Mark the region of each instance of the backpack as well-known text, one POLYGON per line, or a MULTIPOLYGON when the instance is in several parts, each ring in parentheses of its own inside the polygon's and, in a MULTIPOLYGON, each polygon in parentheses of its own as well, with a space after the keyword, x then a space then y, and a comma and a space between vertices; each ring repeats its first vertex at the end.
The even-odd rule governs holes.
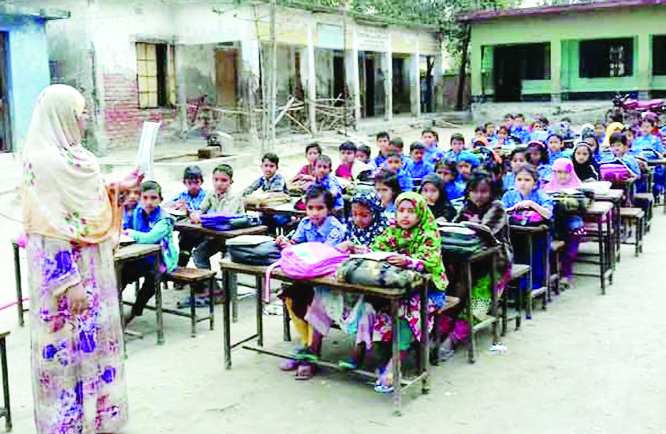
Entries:
POLYGON ((238 263, 252 265, 269 265, 279 260, 281 252, 280 248, 276 244, 272 237, 261 235, 244 235, 233 238, 226 241, 227 250, 232 261, 238 263))
POLYGON ((280 260, 272 264, 266 271, 264 290, 264 298, 266 302, 270 302, 270 276, 274 269, 279 266, 284 274, 289 277, 296 279, 310 279, 330 274, 336 271, 339 266, 349 255, 342 252, 329 245, 318 242, 308 242, 291 246, 286 248, 282 251, 280 260))
POLYGON ((467 227, 461 224, 445 223, 438 221, 438 227, 441 239, 441 245, 442 255, 444 262, 449 263, 461 262, 466 261, 482 250, 482 246, 481 241, 474 230, 467 227))
POLYGON ((544 223, 544 219, 537 211, 530 209, 517 209, 519 210, 514 210, 509 213, 509 224, 517 226, 539 226, 544 223))
POLYGON ((206 228, 222 231, 235 229, 245 227, 253 226, 252 220, 245 215, 227 212, 218 212, 216 213, 203 214, 201 217, 201 225, 206 228))
POLYGON ((556 212, 569 213, 584 213, 592 202, 593 200, 593 193, 587 193, 574 189, 567 189, 553 193, 550 195, 553 201, 556 212))
POLYGON ((414 270, 404 269, 390 264, 384 260, 377 260, 360 257, 350 257, 343 262, 336 271, 336 277, 339 281, 366 286, 385 288, 414 289, 423 285, 425 281, 424 275, 414 270))
POLYGON ((609 163, 600 165, 600 175, 601 179, 605 181, 609 181, 614 183, 627 181, 635 176, 631 172, 626 165, 618 162, 619 163, 609 163))

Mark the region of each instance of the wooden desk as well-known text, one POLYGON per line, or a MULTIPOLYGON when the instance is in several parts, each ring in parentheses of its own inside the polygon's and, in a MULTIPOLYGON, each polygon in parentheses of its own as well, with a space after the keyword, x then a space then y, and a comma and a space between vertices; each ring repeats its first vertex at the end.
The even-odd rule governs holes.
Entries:
POLYGON ((164 344, 164 334, 161 286, 159 278, 159 269, 161 254, 161 246, 153 244, 133 244, 123 247, 121 247, 114 256, 116 276, 118 288, 121 319, 123 326, 123 332, 125 332, 123 313, 122 282, 122 268, 127 264, 143 259, 152 258, 154 266, 155 290, 155 308, 157 324, 157 344, 161 345, 164 344))
MULTIPOLYGON (((278 357, 292 359, 291 355, 263 349, 263 278, 268 267, 239 264, 224 258, 220 263, 220 267, 224 276, 225 293, 224 314, 224 337, 225 369, 231 369, 231 349, 257 338, 257 346, 243 345, 243 348, 278 357), (230 292, 228 286, 229 278, 232 273, 248 274, 256 277, 257 283, 256 307, 257 323, 257 333, 234 344, 231 343, 230 328, 230 292)), ((393 399, 395 413, 399 414, 401 406, 401 394, 410 387, 421 382, 423 394, 427 393, 429 389, 428 382, 428 374, 429 335, 427 327, 427 289, 425 285, 418 291, 420 295, 421 339, 420 343, 419 374, 416 378, 409 380, 403 379, 401 375, 400 346, 398 328, 399 309, 400 301, 414 293, 401 288, 379 288, 348 284, 337 280, 332 274, 328 276, 307 280, 307 284, 314 286, 321 286, 350 293, 357 293, 388 300, 390 304, 390 315, 392 319, 392 337, 394 386, 393 399)), ((305 281, 288 277, 278 268, 272 273, 271 278, 289 283, 301 283, 305 281)), ((370 378, 376 379, 376 374, 365 371, 354 370, 351 372, 370 378)), ((340 369, 337 364, 319 361, 318 365, 333 369, 340 369)))
POLYGON ((621 208, 624 195, 624 191, 620 189, 611 189, 608 193, 595 195, 595 200, 605 202, 611 202, 613 205, 613 218, 615 233, 615 243, 613 243, 613 257, 615 258, 613 262, 613 269, 615 269, 616 262, 620 262, 621 256, 621 244, 620 233, 621 225, 620 208, 621 208))
MULTIPOLYGON (((648 160, 647 162, 648 166, 654 167, 659 166, 664 166, 665 170, 666 168, 666 158, 660 158, 662 159, 658 159, 648 160)), ((666 196, 662 201, 661 205, 663 205, 663 213, 666 214, 666 196)), ((657 197, 655 197, 655 204, 657 200, 657 197)), ((647 191, 650 192, 652 191, 647 191)))
MULTIPOLYGON (((526 312, 526 319, 532 319, 532 300, 537 297, 543 296, 542 309, 546 310, 546 306, 551 297, 550 276, 550 248, 551 238, 550 229, 547 225, 531 226, 524 226, 510 225, 510 233, 513 245, 513 235, 516 234, 527 237, 528 249, 530 272, 528 274, 528 286, 526 312), (539 288, 534 289, 533 275, 535 268, 533 263, 534 241, 534 236, 544 236, 545 243, 542 254, 542 259, 544 263, 544 281, 539 288)), ((518 296, 519 314, 522 307, 522 291, 518 291, 518 296)))
POLYGON ((305 210, 298 210, 294 208, 296 201, 294 201, 278 205, 265 206, 245 205, 245 209, 248 211, 253 211, 271 215, 278 214, 289 214, 294 216, 299 217, 305 216, 306 212, 305 210))
POLYGON ((588 209, 585 214, 584 219, 597 225, 597 231, 596 236, 598 241, 599 255, 599 275, 593 274, 576 273, 580 275, 585 275, 598 276, 600 280, 602 294, 605 294, 606 288, 606 278, 612 285, 614 264, 612 229, 611 223, 613 219, 611 215, 614 205, 609 202, 595 201, 588 209), (604 216, 606 228, 604 233, 604 216))

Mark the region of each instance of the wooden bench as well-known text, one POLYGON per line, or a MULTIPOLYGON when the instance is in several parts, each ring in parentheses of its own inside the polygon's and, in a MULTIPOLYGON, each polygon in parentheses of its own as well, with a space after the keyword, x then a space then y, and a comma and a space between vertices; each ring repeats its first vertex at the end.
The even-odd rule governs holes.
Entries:
POLYGON ((645 233, 649 232, 651 228, 651 221, 653 217, 654 213, 654 205, 655 199, 653 193, 636 193, 634 196, 634 200, 636 204, 644 211, 646 215, 645 226, 645 233))
POLYGON ((630 225, 634 225, 636 229, 634 238, 634 242, 627 242, 627 239, 622 240, 624 244, 630 244, 635 246, 635 256, 639 256, 639 253, 642 253, 643 249, 643 235, 645 227, 645 212, 639 208, 620 208, 620 214, 622 221, 630 225))
MULTIPOLYGON (((511 282, 518 281, 517 287, 516 308, 517 314, 513 317, 508 317, 508 288, 506 288, 501 296, 500 303, 502 310, 502 323, 501 334, 502 336, 506 335, 508 321, 515 320, 516 324, 515 329, 518 330, 521 324, 522 311, 523 293, 526 292, 521 283, 524 277, 530 273, 531 269, 529 265, 523 264, 512 264, 511 272, 509 280, 511 282)), ((531 300, 529 294, 527 298, 531 300)))
POLYGON ((190 318, 191 322, 191 336, 196 338, 196 324, 202 321, 209 320, 210 330, 214 330, 214 295, 215 279, 216 273, 210 270, 196 268, 178 267, 172 272, 165 274, 163 278, 165 282, 172 282, 183 285, 189 285, 190 295, 190 313, 186 314, 180 311, 168 309, 164 309, 162 312, 190 318), (202 284, 207 284, 209 295, 209 316, 198 318, 194 301, 195 297, 195 288, 202 284))
MULTIPOLYGON (((551 264, 555 266, 551 266, 551 274, 549 284, 555 294, 558 295, 563 288, 560 287, 560 253, 565 244, 565 242, 561 240, 556 240, 551 243, 551 251, 553 255, 551 264)), ((550 303, 550 295, 548 300, 550 303)))
MULTIPOLYGON (((441 345, 442 341, 439 327, 437 327, 437 320, 432 332, 433 341, 433 345, 430 351, 430 364, 434 366, 439 366, 439 352, 441 345)), ((435 317, 436 319, 439 315, 446 314, 446 312, 460 304, 460 300, 458 297, 450 296, 446 296, 444 306, 443 306, 435 312, 435 317)))
POLYGON ((2 373, 4 407, 0 408, 0 417, 5 417, 6 432, 10 432, 12 429, 12 424, 10 404, 8 367, 7 360, 7 356, 6 337, 11 333, 7 331, 0 334, 0 362, 2 373))

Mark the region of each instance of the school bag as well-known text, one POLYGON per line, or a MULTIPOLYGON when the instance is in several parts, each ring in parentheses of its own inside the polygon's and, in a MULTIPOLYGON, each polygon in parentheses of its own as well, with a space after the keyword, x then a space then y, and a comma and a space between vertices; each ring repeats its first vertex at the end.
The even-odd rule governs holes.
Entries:
POLYGON ((274 269, 279 266, 284 274, 289 277, 296 279, 310 279, 330 274, 336 271, 339 266, 349 255, 342 252, 329 245, 318 242, 308 242, 291 246, 282 250, 280 260, 272 264, 266 271, 264 290, 264 298, 266 302, 270 302, 270 277, 274 269))
POLYGON ((517 209, 509 212, 509 224, 517 226, 539 226, 543 224, 544 220, 542 216, 536 211, 531 209, 517 209))
POLYGON ((583 213, 586 211, 593 201, 593 192, 585 192, 574 189, 565 189, 558 192, 553 193, 550 195, 553 201, 556 212, 569 213, 583 213))
POLYGON ((385 288, 395 288, 411 290, 422 286, 425 282, 425 275, 414 270, 404 269, 390 264, 384 259, 378 258, 374 258, 370 255, 354 255, 343 262, 336 271, 336 279, 351 284, 356 284, 365 286, 385 288))
POLYGON ((468 260, 482 251, 482 243, 476 232, 462 224, 448 223, 438 220, 438 227, 441 239, 442 260, 447 263, 463 262, 468 260))
POLYGON ((627 181, 635 176, 631 172, 626 165, 620 162, 614 163, 606 163, 600 165, 600 173, 601 179, 605 181, 609 181, 614 183, 627 181))
POLYGON ((261 223, 259 219, 245 215, 227 212, 218 212, 216 213, 203 214, 201 217, 201 225, 206 228, 221 231, 231 230, 249 227, 258 225, 261 223))
POLYGON ((226 244, 228 253, 233 262, 251 265, 269 265, 279 260, 281 252, 280 248, 276 244, 272 237, 261 235, 244 235, 227 240, 226 244))

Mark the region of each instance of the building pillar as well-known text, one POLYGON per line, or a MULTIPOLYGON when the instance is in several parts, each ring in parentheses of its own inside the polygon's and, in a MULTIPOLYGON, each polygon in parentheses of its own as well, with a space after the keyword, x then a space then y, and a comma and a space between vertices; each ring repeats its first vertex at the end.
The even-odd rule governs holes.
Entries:
POLYGON ((359 69, 359 61, 357 33, 356 25, 352 23, 352 35, 351 66, 352 95, 354 103, 354 114, 356 129, 359 126, 361 118, 361 101, 359 69))
POLYGON ((483 71, 482 46, 474 43, 474 33, 472 28, 471 32, 470 47, 470 56, 471 86, 472 102, 483 102, 483 71))
POLYGON ((649 97, 652 78, 652 73, 651 38, 649 34, 638 34, 638 66, 636 70, 638 94, 639 99, 648 99, 649 97))
POLYGON ((559 38, 551 40, 550 45, 550 70, 551 92, 551 103, 557 103, 561 102, 561 95, 562 91, 561 86, 561 76, 562 54, 562 48, 561 50, 562 43, 559 38))
POLYGON ((420 87, 420 57, 419 40, 416 38, 415 46, 415 50, 412 55, 411 70, 411 91, 412 115, 419 118, 421 113, 421 108, 420 104, 421 100, 420 87))
POLYGON ((308 78, 307 82, 309 105, 309 109, 310 127, 312 134, 316 134, 317 130, 316 113, 316 83, 314 37, 314 21, 312 18, 308 20, 307 33, 307 66, 308 78))
POLYGON ((442 67, 442 64, 444 56, 441 38, 438 36, 438 47, 435 55, 433 73, 433 89, 434 87, 433 96, 434 100, 433 107, 435 114, 444 111, 444 100, 445 96, 444 83, 444 71, 442 67))
POLYGON ((384 76, 385 78, 385 112, 384 119, 389 122, 392 121, 393 113, 393 102, 392 98, 393 90, 393 77, 392 56, 391 33, 387 31, 387 46, 385 54, 385 60, 384 64, 385 72, 384 76))

